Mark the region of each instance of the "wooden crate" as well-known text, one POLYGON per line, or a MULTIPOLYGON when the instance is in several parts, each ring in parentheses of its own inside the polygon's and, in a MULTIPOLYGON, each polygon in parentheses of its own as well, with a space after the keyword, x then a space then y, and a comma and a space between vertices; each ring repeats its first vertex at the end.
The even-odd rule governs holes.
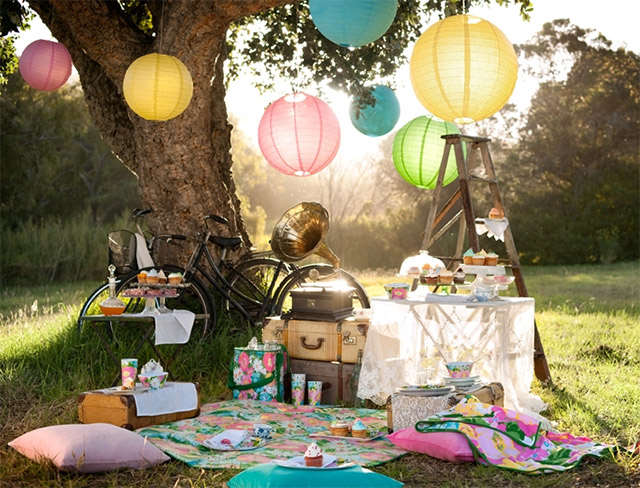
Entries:
POLYGON ((321 403, 329 405, 344 404, 349 404, 353 401, 349 391, 348 382, 355 365, 342 363, 291 359, 291 373, 302 373, 306 374, 306 381, 323 381, 321 403))
POLYGON ((190 418, 198 416, 200 412, 200 404, 199 385, 195 384, 198 395, 198 407, 193 410, 153 416, 137 416, 136 407, 133 395, 124 393, 113 394, 98 390, 84 392, 78 395, 78 415, 80 423, 107 423, 132 430, 148 426, 190 418))
POLYGON ((294 359, 347 363, 356 363, 359 349, 364 351, 367 330, 369 323, 368 319, 357 319, 353 317, 340 321, 333 321, 289 320, 276 317, 266 318, 262 332, 263 342, 269 340, 276 340, 287 348, 289 356, 294 359))
MULTIPOLYGON (((387 419, 389 431, 396 431, 410 426, 414 426, 417 421, 422 420, 440 411, 446 410, 454 406, 466 396, 467 393, 457 392, 452 395, 429 397, 404 395, 400 393, 395 393, 389 397, 387 405, 387 419)), ((488 384, 479 390, 470 393, 484 403, 500 406, 504 406, 504 389, 502 384, 496 382, 488 384)))

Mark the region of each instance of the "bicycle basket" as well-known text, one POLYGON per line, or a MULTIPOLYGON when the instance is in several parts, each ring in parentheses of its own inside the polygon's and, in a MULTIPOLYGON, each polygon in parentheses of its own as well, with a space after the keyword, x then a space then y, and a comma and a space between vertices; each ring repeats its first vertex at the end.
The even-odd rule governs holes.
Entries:
POLYGON ((125 274, 137 269, 136 252, 136 240, 135 236, 132 232, 125 230, 119 230, 108 233, 108 248, 109 264, 113 264, 116 268, 116 274, 125 274))

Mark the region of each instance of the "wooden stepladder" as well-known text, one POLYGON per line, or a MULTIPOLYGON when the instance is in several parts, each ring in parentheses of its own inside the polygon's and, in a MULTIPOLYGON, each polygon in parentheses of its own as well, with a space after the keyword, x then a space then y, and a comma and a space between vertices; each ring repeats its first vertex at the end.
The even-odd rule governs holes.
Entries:
MULTIPOLYGON (((502 208, 507 216, 506 210, 498 184, 488 145, 491 139, 455 134, 442 136, 446 143, 435 189, 433 191, 432 201, 428 216, 421 248, 428 251, 435 241, 443 235, 458 221, 458 231, 455 256, 441 258, 455 265, 463 260, 462 255, 464 243, 465 231, 468 236, 469 246, 475 252, 479 252, 480 248, 470 187, 470 183, 488 184, 493 201, 493 206, 502 208), (439 206, 447 163, 452 149, 454 150, 458 174, 458 188, 439 210, 439 206), (444 223, 444 218, 454 210, 459 199, 462 204, 460 209, 444 223), (467 156, 465 160, 462 143, 467 145, 467 156), (480 164, 475 163, 480 152, 480 164), (469 169, 473 170, 470 175, 469 169)), ((529 297, 510 226, 504 231, 504 242, 508 257, 505 264, 513 273, 519 297, 529 297)), ((534 321, 535 334, 534 339, 534 370, 537 378, 544 383, 551 383, 551 376, 537 327, 534 321)))

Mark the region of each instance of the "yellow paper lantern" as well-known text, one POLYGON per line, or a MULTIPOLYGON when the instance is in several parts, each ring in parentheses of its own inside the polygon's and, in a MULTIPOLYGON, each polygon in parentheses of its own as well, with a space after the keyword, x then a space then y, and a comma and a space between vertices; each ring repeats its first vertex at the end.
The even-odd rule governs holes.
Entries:
POLYGON ((138 58, 130 65, 125 74, 123 85, 123 90, 126 101, 131 109, 140 116, 148 120, 165 121, 173 118, 181 114, 189 104, 193 93, 193 85, 191 76, 185 65, 177 57, 161 54, 153 53, 138 58))
POLYGON ((505 35, 496 27, 486 20, 470 15, 456 15, 444 19, 431 26, 421 35, 414 48, 410 62, 410 72, 413 88, 419 100, 428 111, 446 121, 462 124, 478 121, 494 114, 508 102, 516 83, 518 67, 517 58, 514 48, 505 35))

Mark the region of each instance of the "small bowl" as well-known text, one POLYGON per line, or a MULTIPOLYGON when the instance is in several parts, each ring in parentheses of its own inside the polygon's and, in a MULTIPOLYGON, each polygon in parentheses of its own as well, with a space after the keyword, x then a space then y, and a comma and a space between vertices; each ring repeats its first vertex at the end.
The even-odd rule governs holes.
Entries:
POLYGON ((450 362, 446 363, 446 367, 449 373, 450 377, 455 378, 464 378, 469 377, 473 366, 475 362, 450 362))
POLYGON ((405 283, 392 283, 383 285, 385 290, 386 290, 387 294, 390 299, 406 299, 408 293, 410 289, 410 285, 405 283))
POLYGON ((146 375, 139 374, 138 379, 144 388, 145 387, 154 390, 160 389, 164 387, 168 376, 168 372, 163 372, 158 374, 146 375))

